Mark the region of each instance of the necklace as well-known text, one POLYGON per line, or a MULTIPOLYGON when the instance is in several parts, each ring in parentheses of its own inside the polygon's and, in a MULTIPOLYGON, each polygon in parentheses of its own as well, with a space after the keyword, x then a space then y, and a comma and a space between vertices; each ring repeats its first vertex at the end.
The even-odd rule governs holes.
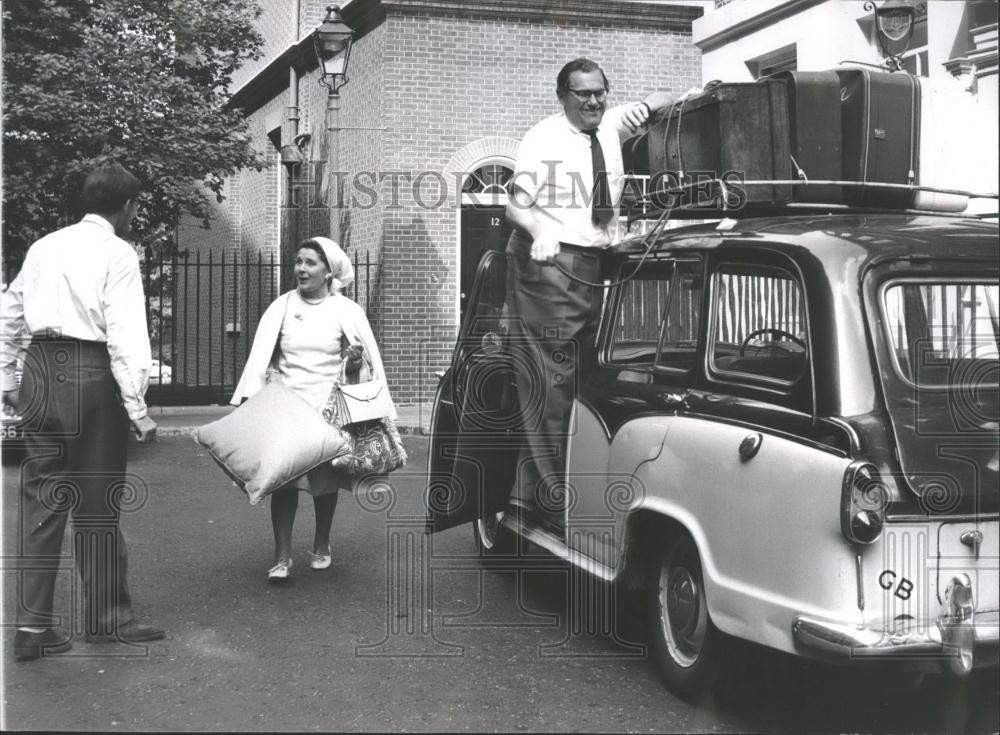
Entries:
POLYGON ((299 298, 305 303, 311 305, 317 305, 323 302, 327 297, 326 295, 320 296, 319 298, 311 299, 306 297, 299 291, 299 298))

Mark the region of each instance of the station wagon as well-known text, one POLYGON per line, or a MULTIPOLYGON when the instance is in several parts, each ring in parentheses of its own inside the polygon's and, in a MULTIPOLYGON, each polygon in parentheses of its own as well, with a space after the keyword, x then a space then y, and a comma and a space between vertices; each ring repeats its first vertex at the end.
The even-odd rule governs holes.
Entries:
POLYGON ((514 377, 522 351, 534 347, 515 343, 506 306, 507 255, 492 250, 483 257, 449 368, 441 378, 432 418, 427 499, 429 532, 472 522, 479 553, 516 559, 527 541, 601 578, 641 592, 650 625, 648 646, 669 688, 690 696, 704 686, 718 657, 720 633, 795 654, 860 666, 872 660, 897 661, 907 669, 964 672, 997 661, 1000 548, 998 301, 998 228, 982 218, 908 213, 849 212, 741 218, 691 225, 626 239, 604 252, 604 302, 595 362, 581 368, 569 431, 565 490, 555 523, 534 526, 504 512, 518 474, 518 450, 531 418, 519 415, 514 377))

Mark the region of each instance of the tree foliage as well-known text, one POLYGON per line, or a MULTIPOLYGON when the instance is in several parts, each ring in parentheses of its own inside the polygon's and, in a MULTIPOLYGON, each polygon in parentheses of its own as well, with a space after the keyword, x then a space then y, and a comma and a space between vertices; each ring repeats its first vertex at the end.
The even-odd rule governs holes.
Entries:
POLYGON ((261 13, 254 0, 4 0, 3 5, 3 238, 8 257, 22 253, 33 240, 79 216, 77 201, 82 179, 93 166, 109 160, 123 164, 142 180, 144 189, 134 227, 137 239, 145 245, 165 245, 182 215, 192 215, 208 226, 209 196, 221 201, 224 178, 242 168, 263 168, 263 156, 252 147, 242 113, 225 107, 234 71, 247 60, 259 58, 262 40, 253 23, 261 13))

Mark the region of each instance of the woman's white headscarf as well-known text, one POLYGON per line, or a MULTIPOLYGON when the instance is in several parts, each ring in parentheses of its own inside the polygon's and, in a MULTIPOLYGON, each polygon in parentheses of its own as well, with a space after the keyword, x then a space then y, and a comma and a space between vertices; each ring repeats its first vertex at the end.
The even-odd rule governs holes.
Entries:
POLYGON ((317 244, 323 251, 329 264, 332 273, 331 292, 335 294, 350 285, 354 280, 355 274, 350 259, 334 240, 324 237, 318 236, 307 239, 308 242, 317 244))

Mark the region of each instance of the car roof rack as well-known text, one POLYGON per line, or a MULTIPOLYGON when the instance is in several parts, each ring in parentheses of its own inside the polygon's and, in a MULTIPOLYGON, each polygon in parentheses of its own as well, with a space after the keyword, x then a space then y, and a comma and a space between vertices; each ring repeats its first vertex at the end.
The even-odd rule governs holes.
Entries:
POLYGON ((974 213, 947 211, 928 208, 868 207, 837 202, 741 202, 737 193, 741 189, 756 187, 820 187, 839 186, 851 191, 876 190, 922 192, 960 196, 970 199, 1000 199, 998 193, 979 193, 963 190, 908 184, 896 184, 880 182, 860 182, 856 180, 834 180, 776 179, 752 180, 705 178, 687 184, 665 187, 638 197, 628 205, 627 222, 656 219, 655 229, 659 229, 670 219, 733 219, 796 215, 825 214, 895 214, 930 215, 966 219, 988 219, 1000 216, 998 212, 974 213), (693 197, 705 198, 705 201, 694 202, 684 201, 693 197))

